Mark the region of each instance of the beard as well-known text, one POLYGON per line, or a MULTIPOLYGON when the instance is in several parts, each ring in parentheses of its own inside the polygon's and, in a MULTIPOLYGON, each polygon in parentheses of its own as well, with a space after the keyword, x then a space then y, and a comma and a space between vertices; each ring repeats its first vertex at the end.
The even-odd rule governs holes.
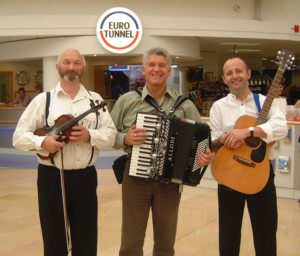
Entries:
POLYGON ((72 82, 78 81, 81 78, 83 74, 83 69, 81 73, 76 72, 78 71, 72 70, 68 70, 66 71, 62 70, 60 66, 59 67, 59 71, 60 77, 67 81, 72 82))

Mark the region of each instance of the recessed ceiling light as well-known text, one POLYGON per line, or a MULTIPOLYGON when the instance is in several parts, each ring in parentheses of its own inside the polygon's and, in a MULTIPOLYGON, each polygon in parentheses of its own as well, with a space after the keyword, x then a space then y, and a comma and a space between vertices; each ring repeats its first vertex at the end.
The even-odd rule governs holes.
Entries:
POLYGON ((175 58, 180 58, 178 56, 175 58))
POLYGON ((262 58, 262 60, 267 60, 267 58, 262 58))
POLYGON ((94 56, 97 56, 95 53, 94 56))
POLYGON ((251 46, 260 45, 257 43, 242 43, 228 42, 223 42, 225 43, 221 43, 219 44, 228 45, 238 45, 236 46, 240 45, 247 46, 251 46))
POLYGON ((243 51, 252 52, 263 51, 260 49, 237 49, 233 50, 235 49, 231 49, 228 51, 239 51, 237 52, 243 51))
POLYGON ((172 68, 177 68, 179 66, 175 65, 171 65, 172 68))

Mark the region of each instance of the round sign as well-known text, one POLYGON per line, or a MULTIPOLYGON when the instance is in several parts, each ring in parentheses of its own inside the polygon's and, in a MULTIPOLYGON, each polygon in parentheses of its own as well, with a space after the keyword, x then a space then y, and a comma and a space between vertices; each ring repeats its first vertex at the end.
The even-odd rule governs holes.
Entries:
POLYGON ((130 10, 125 8, 118 7, 107 10, 99 19, 96 28, 96 33, 99 41, 104 48, 111 52, 116 53, 125 53, 130 51, 134 49, 139 43, 141 39, 142 35, 142 26, 140 21, 138 17, 130 10))

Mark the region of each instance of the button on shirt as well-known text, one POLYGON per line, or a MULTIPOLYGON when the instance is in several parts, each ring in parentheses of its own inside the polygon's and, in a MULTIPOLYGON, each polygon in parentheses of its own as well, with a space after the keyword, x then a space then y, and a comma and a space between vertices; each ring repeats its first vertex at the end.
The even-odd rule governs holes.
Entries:
MULTIPOLYGON (((234 127, 238 118, 244 115, 252 116, 257 118, 259 114, 257 107, 254 100, 253 94, 249 94, 246 100, 242 102, 236 98, 236 96, 230 93, 225 97, 215 102, 212 107, 210 111, 210 126, 212 130, 212 141, 218 138, 226 132, 234 129, 234 127)), ((281 111, 279 110, 277 106, 273 105, 270 109, 267 122, 258 126, 266 133, 267 137, 262 139, 267 143, 270 143, 284 138, 287 134, 287 122, 285 117, 281 111)), ((276 155, 273 146, 269 151, 269 159, 274 159, 276 155)), ((266 97, 260 94, 259 95, 259 99, 261 108, 262 108, 266 97)))
MULTIPOLYGON (((150 93, 145 84, 141 97, 136 91, 127 93, 119 97, 111 113, 111 116, 115 124, 118 131, 116 141, 114 148, 117 149, 124 147, 124 151, 131 154, 131 147, 123 145, 124 138, 130 127, 135 124, 137 112, 142 112, 159 114, 160 112, 147 102, 145 98, 148 94, 155 99, 150 93)), ((174 115, 201 122, 201 117, 198 111, 192 102, 188 100, 186 100, 178 107, 174 113, 174 115)), ((177 99, 180 94, 174 89, 166 87, 165 93, 158 104, 168 114, 175 103, 177 99)))
MULTIPOLYGON (((90 142, 68 143, 63 148, 63 157, 64 169, 81 169, 94 165, 99 155, 99 149, 110 147, 114 145, 116 133, 116 129, 107 110, 105 112, 101 109, 97 111, 101 114, 98 116, 93 112, 79 120, 79 124, 83 125, 89 130, 91 138, 90 142)), ((45 119, 46 93, 42 93, 36 96, 24 112, 19 121, 13 139, 14 147, 23 151, 29 151, 41 154, 48 157, 49 153, 41 148, 43 140, 47 137, 34 135, 33 132, 46 125, 45 119)), ((92 92, 89 93, 82 84, 74 100, 64 91, 59 83, 51 92, 51 98, 49 110, 48 123, 50 127, 54 126, 56 121, 60 116, 70 114, 76 117, 90 109, 90 100, 101 102, 103 100, 99 94, 92 92)), ((54 158, 55 165, 61 169, 61 161, 59 151, 54 158)), ((42 160, 38 158, 39 162, 45 165, 52 165, 51 160, 42 160)))

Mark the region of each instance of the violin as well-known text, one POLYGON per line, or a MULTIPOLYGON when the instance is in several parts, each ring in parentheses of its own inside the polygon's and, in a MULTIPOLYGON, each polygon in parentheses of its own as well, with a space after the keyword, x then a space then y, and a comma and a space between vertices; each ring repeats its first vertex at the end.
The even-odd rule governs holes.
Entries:
MULTIPOLYGON (((69 114, 63 115, 58 118, 55 122, 55 124, 51 127, 45 126, 41 128, 38 128, 34 133, 34 135, 43 136, 61 135, 58 140, 58 141, 62 142, 62 136, 66 136, 67 137, 63 140, 67 143, 71 140, 69 140, 70 135, 71 137, 72 127, 78 125, 78 121, 80 120, 89 114, 103 108, 103 111, 106 111, 105 107, 108 103, 104 101, 101 101, 101 103, 92 107, 88 110, 81 114, 75 118, 73 115, 69 114)), ((43 156, 39 154, 37 154, 40 159, 47 160, 53 158, 56 154, 57 152, 54 153, 51 153, 50 152, 48 156, 43 156)))

